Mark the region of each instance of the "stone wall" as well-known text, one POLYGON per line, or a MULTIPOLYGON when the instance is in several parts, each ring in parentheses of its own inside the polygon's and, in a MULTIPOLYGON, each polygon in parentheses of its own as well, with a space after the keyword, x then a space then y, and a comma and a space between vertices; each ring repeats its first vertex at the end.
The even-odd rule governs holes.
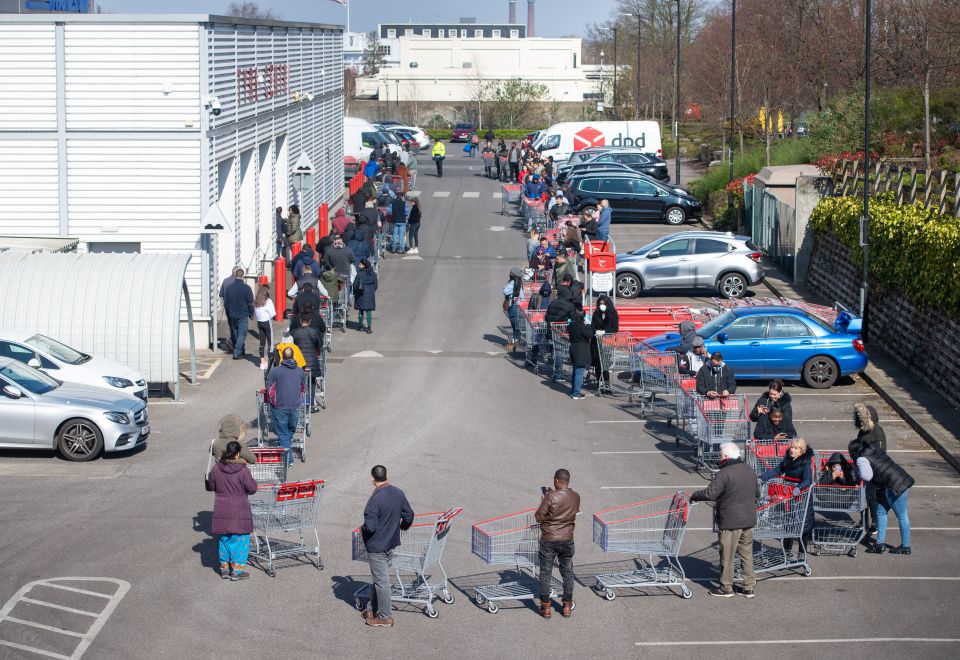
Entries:
MULTIPOLYGON (((872 291, 868 298, 869 318, 869 343, 879 347, 909 369, 954 405, 960 406, 960 329, 960 322, 950 318, 939 310, 920 310, 897 291, 872 291)), ((807 286, 831 302, 836 301, 855 311, 859 306, 859 287, 861 272, 851 259, 849 249, 831 234, 819 233, 816 238, 806 281, 807 286)))

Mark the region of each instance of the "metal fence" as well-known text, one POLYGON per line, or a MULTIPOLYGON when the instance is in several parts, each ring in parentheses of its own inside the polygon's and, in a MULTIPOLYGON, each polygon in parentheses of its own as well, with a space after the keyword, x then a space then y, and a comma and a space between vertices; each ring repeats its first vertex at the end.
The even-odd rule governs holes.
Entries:
POLYGON ((761 186, 744 182, 745 217, 747 224, 750 228, 753 242, 782 269, 795 278, 796 260, 798 244, 798 230, 796 212, 794 208, 782 202, 761 186))

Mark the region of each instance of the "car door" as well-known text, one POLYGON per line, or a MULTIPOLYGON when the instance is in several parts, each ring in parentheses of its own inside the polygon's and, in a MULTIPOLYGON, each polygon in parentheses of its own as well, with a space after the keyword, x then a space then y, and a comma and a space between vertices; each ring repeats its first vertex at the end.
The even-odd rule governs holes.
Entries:
POLYGON ((660 197, 660 189, 647 180, 639 179, 633 179, 631 182, 636 205, 638 209, 638 214, 642 219, 657 221, 661 220, 663 215, 663 203, 660 197))
POLYGON ((781 377, 798 377, 805 362, 817 352, 817 338, 812 329, 800 318, 794 315, 769 316, 765 358, 765 366, 767 375, 781 377))
POLYGON ((740 317, 717 333, 709 344, 708 350, 721 352, 725 362, 729 364, 737 376, 760 376, 764 374, 765 347, 767 327, 767 317, 760 315, 746 315, 740 317))
POLYGON ((601 177, 599 195, 600 199, 607 199, 613 212, 613 219, 635 219, 638 215, 632 196, 628 190, 628 180, 621 177, 601 177))
POLYGON ((36 406, 30 394, 7 379, 0 375, 0 429, 0 444, 21 445, 35 445, 36 406), (8 386, 15 388, 22 393, 18 399, 1 390, 8 386))
POLYGON ((689 275, 688 258, 688 253, 693 241, 692 239, 685 238, 667 241, 655 250, 648 252, 643 263, 644 267, 642 275, 645 288, 673 288, 685 286, 689 275))
POLYGON ((697 238, 693 249, 689 257, 690 277, 691 287, 702 287, 713 288, 725 258, 731 248, 727 242, 711 238, 697 238))

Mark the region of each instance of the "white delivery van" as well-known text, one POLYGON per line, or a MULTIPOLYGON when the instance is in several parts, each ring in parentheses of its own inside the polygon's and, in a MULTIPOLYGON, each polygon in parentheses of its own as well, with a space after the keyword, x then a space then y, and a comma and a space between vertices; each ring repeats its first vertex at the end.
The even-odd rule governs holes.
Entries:
POLYGON ((572 153, 590 147, 605 146, 637 148, 652 155, 662 157, 661 133, 659 123, 655 121, 596 121, 592 122, 563 122, 555 124, 541 132, 533 146, 544 156, 553 156, 554 162, 559 163, 567 160, 572 153))
POLYGON ((373 148, 379 144, 383 145, 387 149, 398 155, 400 151, 399 145, 393 144, 385 137, 369 122, 361 118, 349 117, 344 117, 344 156, 351 156, 359 160, 368 161, 373 148))

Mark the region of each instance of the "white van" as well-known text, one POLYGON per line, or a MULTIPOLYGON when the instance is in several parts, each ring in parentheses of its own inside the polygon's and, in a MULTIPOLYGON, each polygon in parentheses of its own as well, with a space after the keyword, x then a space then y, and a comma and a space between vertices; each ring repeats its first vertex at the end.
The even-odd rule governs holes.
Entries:
POLYGON ((552 155, 555 163, 566 161, 573 152, 590 147, 603 146, 618 146, 638 148, 646 153, 662 157, 661 133, 659 123, 655 121, 597 121, 593 122, 564 122, 558 123, 541 132, 533 145, 544 157, 552 155))
POLYGON ((344 117, 344 156, 351 156, 359 160, 368 161, 370 154, 375 146, 380 144, 399 156, 400 150, 399 145, 392 144, 369 122, 361 118, 349 117, 344 117))

